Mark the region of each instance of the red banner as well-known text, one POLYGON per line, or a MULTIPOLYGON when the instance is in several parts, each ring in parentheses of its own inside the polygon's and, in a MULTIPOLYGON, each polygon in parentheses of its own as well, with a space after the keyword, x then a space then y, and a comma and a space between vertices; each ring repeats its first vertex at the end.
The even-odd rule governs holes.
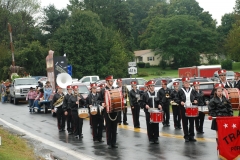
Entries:
POLYGON ((218 140, 219 156, 220 158, 228 160, 234 160, 232 159, 238 160, 236 159, 240 158, 240 117, 219 117, 217 118, 218 136, 218 140))

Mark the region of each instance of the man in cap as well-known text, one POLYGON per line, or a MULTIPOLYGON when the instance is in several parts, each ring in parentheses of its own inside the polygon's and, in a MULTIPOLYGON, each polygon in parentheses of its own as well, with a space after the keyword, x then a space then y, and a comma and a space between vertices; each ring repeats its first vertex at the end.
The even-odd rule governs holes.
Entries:
POLYGON ((151 108, 155 108, 162 109, 162 106, 160 104, 159 99, 157 95, 157 93, 154 89, 155 85, 155 82, 153 80, 149 80, 147 84, 149 86, 149 90, 143 95, 142 103, 143 103, 144 110, 146 119, 147 131, 148 136, 150 144, 151 143, 159 144, 157 143, 159 143, 158 139, 159 135, 159 123, 151 123, 150 120, 150 116, 149 109, 151 108))
POLYGON ((235 78, 234 85, 233 83, 234 88, 238 88, 240 91, 240 73, 239 72, 235 72, 235 78))
POLYGON ((176 103, 178 99, 177 94, 178 96, 179 86, 179 82, 173 82, 174 89, 173 90, 171 93, 170 98, 171 96, 171 102, 170 102, 172 106, 173 115, 174 125, 175 129, 182 129, 181 126, 181 117, 179 104, 176 103))
POLYGON ((65 131, 65 118, 64 111, 61 104, 60 106, 57 104, 56 103, 59 99, 64 97, 64 95, 61 87, 59 86, 55 87, 57 88, 57 92, 58 93, 54 94, 51 104, 52 108, 52 112, 56 111, 57 120, 57 124, 59 131, 60 132, 65 131))
POLYGON ((132 85, 132 89, 129 94, 129 102, 131 107, 133 119, 134 128, 140 128, 139 113, 140 115, 140 106, 138 102, 140 99, 140 92, 137 88, 137 83, 136 81, 132 81, 131 84, 132 85))
POLYGON ((127 120, 127 102, 128 92, 129 92, 127 88, 127 87, 122 85, 122 79, 120 78, 118 79, 117 80, 117 86, 118 84, 117 88, 120 88, 122 92, 124 101, 124 110, 122 111, 119 111, 118 116, 118 124, 121 125, 122 119, 122 115, 121 113, 123 112, 123 123, 124 125, 128 125, 127 120))
POLYGON ((78 114, 78 109, 80 108, 84 108, 84 107, 86 104, 86 102, 84 98, 81 94, 79 94, 78 86, 76 85, 71 88, 73 88, 74 94, 70 96, 69 101, 68 99, 69 107, 70 105, 73 121, 73 133, 75 137, 76 138, 78 139, 83 138, 82 130, 83 124, 83 118, 80 118, 78 114))
POLYGON ((190 86, 190 79, 187 77, 183 77, 182 80, 183 84, 183 88, 180 89, 178 93, 178 98, 177 102, 180 106, 182 120, 184 135, 185 142, 190 142, 188 141, 196 142, 196 139, 194 139, 195 134, 194 131, 194 118, 196 117, 188 117, 185 115, 186 111, 186 108, 184 108, 192 105, 192 103, 197 104, 197 101, 195 97, 192 89, 190 86))
POLYGON ((63 104, 64 115, 66 115, 67 121, 67 130, 69 135, 72 135, 73 133, 73 119, 72 115, 71 108, 68 102, 70 97, 73 95, 73 93, 72 95, 73 90, 71 85, 68 85, 67 88, 67 93, 64 97, 63 104))
POLYGON ((104 112, 104 116, 106 124, 106 134, 107 144, 109 149, 114 148, 118 148, 117 144, 116 146, 116 142, 117 124, 117 120, 118 112, 107 113, 107 111, 105 103, 105 90, 110 90, 114 89, 113 84, 113 76, 111 75, 105 78, 107 86, 100 91, 99 99, 102 104, 105 108, 103 111, 104 112))
MULTIPOLYGON (((204 94, 200 89, 200 82, 196 81, 193 82, 194 90, 194 94, 196 98, 198 103, 197 104, 198 106, 202 108, 203 107, 207 107, 206 104, 207 106, 207 102, 205 100, 204 94)), ((203 126, 205 117, 205 113, 201 111, 199 111, 199 113, 197 117, 195 119, 195 124, 196 130, 198 134, 202 134, 204 133, 203 130, 203 126)))
POLYGON ((171 96, 170 98, 171 92, 172 91, 168 88, 167 87, 167 80, 161 80, 162 87, 158 92, 158 96, 160 103, 162 106, 164 112, 163 119, 164 119, 163 121, 163 125, 164 127, 168 127, 170 126, 169 122, 170 118, 170 112, 169 105, 170 107, 170 102, 171 96))
POLYGON ((103 122, 103 115, 101 114, 102 110, 99 103, 100 103, 99 98, 99 93, 97 93, 97 84, 95 83, 91 83, 91 91, 86 99, 86 102, 89 108, 90 108, 90 113, 92 108, 93 107, 97 107, 97 114, 93 115, 91 114, 92 127, 92 131, 93 141, 96 142, 94 141, 105 142, 102 140, 103 122))

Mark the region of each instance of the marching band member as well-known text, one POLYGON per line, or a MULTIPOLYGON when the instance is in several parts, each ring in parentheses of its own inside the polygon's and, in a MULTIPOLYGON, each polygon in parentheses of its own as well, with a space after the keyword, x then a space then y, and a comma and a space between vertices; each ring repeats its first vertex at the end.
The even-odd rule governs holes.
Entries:
POLYGON ((124 99, 124 109, 123 111, 119 111, 118 116, 118 124, 121 125, 122 119, 122 118, 121 112, 123 112, 123 123, 124 125, 128 125, 127 120, 127 96, 129 91, 128 91, 127 87, 122 85, 122 79, 117 79, 117 86, 118 84, 117 88, 119 88, 123 91, 122 92, 124 99))
POLYGON ((57 107, 56 106, 57 104, 55 103, 61 103, 61 98, 63 100, 64 93, 63 95, 62 88, 59 86, 55 87, 57 88, 57 92, 58 93, 54 94, 51 104, 52 102, 52 112, 56 111, 53 109, 56 108, 57 123, 59 131, 60 132, 65 131, 65 118, 64 111, 62 107, 62 105, 61 105, 57 107), (60 102, 58 102, 59 100, 60 102))
POLYGON ((190 142, 188 141, 196 142, 196 139, 194 139, 195 134, 194 131, 194 118, 196 117, 186 117, 185 113, 186 111, 185 107, 187 106, 191 106, 193 104, 191 103, 197 104, 197 100, 196 100, 194 95, 193 92, 192 88, 190 86, 190 79, 187 77, 183 77, 182 79, 183 85, 184 87, 179 90, 178 95, 178 102, 176 103, 180 104, 180 108, 182 120, 183 129, 184 133, 184 136, 185 142, 190 142), (188 126, 189 124, 189 128, 188 126))
MULTIPOLYGON (((107 86, 103 83, 102 83, 97 86, 101 89, 97 92, 99 92, 107 86)), ((106 131, 105 119, 104 121, 103 119, 103 131, 106 131)))
POLYGON ((67 87, 67 93, 64 97, 63 104, 64 114, 66 115, 67 121, 67 130, 69 135, 72 135, 73 133, 73 119, 71 111, 71 107, 69 105, 68 101, 69 99, 72 95, 72 86, 70 85, 68 86, 67 87))
MULTIPOLYGON (((205 99, 204 94, 200 89, 200 83, 198 81, 194 81, 193 83, 194 89, 194 94, 197 99, 198 105, 199 106, 201 106, 202 107, 207 105, 205 99)), ((205 133, 203 131, 203 126, 205 117, 205 113, 201 111, 199 111, 199 113, 198 117, 195 117, 195 124, 197 133, 201 134, 205 133)))
POLYGON ((234 88, 238 88, 240 91, 240 73, 239 72, 235 72, 235 77, 234 86, 233 84, 234 88))
POLYGON ((172 91, 170 96, 172 101, 172 109, 173 113, 174 125, 175 129, 182 129, 181 126, 181 119, 180 108, 178 104, 176 103, 177 101, 177 96, 179 89, 179 82, 174 82, 173 84, 174 88, 173 91, 172 91))
POLYGON ((138 101, 140 98, 140 92, 137 88, 137 83, 136 81, 132 81, 131 83, 132 87, 132 89, 129 94, 129 100, 132 112, 133 120, 134 128, 140 128, 139 113, 140 115, 140 106, 138 102, 138 101))
POLYGON ((142 102, 144 107, 144 110, 146 118, 147 132, 149 140, 150 143, 154 143, 158 144, 159 143, 158 139, 159 135, 159 123, 150 123, 150 114, 148 110, 148 109, 153 108, 163 109, 162 108, 162 107, 159 103, 159 98, 158 100, 157 92, 155 92, 154 88, 155 84, 153 80, 149 80, 147 84, 149 88, 149 92, 148 90, 143 96, 142 102))
MULTIPOLYGON (((118 146, 116 144, 116 140, 117 124, 117 120, 118 112, 107 113, 106 108, 102 111, 104 112, 104 116, 106 123, 106 132, 107 144, 109 149, 114 148, 118 148, 118 146)), ((107 76, 105 79, 107 84, 105 88, 100 91, 99 100, 101 101, 102 105, 102 106, 106 107, 105 102, 105 90, 109 90, 114 89, 113 84, 113 76, 111 75, 112 76, 107 76)))
POLYGON ((78 86, 76 85, 72 87, 74 92, 74 94, 70 96, 69 100, 68 101, 70 108, 71 106, 71 111, 73 120, 74 130, 73 128, 73 133, 75 136, 75 138, 83 138, 82 130, 83 124, 83 118, 80 118, 78 115, 78 108, 84 108, 85 104, 85 101, 82 95, 80 93, 79 95, 78 86))
POLYGON ((91 112, 91 108, 94 106, 98 106, 98 113, 95 115, 89 115, 91 116, 92 124, 92 129, 93 141, 105 142, 102 139, 103 123, 103 115, 101 114, 100 113, 101 108, 99 108, 99 102, 98 97, 99 99, 99 93, 97 93, 97 84, 95 83, 93 83, 89 86, 91 86, 91 91, 86 99, 86 102, 91 112))
MULTIPOLYGON (((223 89, 224 87, 222 83, 216 83, 214 87, 214 96, 210 101, 208 106, 209 110, 209 115, 213 117, 224 116, 233 116, 233 112, 231 103, 230 102, 223 94, 223 89)), ((216 119, 213 119, 211 128, 212 130, 216 130, 216 141, 218 144, 218 135, 217 130, 218 132, 217 126, 216 119)))
POLYGON ((159 100, 162 106, 164 112, 163 117, 163 125, 164 127, 168 127, 170 126, 169 122, 170 118, 170 108, 169 110, 170 102, 170 97, 171 91, 168 87, 167 89, 167 81, 165 80, 161 80, 162 86, 162 87, 158 92, 158 94, 159 100))

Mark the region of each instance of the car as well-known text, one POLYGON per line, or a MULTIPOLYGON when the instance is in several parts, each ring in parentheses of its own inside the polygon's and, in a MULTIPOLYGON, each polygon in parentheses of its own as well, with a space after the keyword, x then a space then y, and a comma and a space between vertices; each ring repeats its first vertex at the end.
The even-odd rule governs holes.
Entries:
POLYGON ((163 80, 167 80, 167 84, 171 82, 178 81, 182 80, 180 79, 182 78, 156 78, 158 79, 154 79, 155 83, 155 91, 157 91, 162 88, 161 80, 162 81, 163 80))
MULTIPOLYGON (((130 91, 132 89, 131 84, 132 81, 136 81, 137 82, 137 86, 138 90, 140 87, 144 87, 144 85, 146 81, 145 79, 141 78, 121 78, 122 80, 122 85, 128 87, 126 88, 130 91)), ((113 87, 117 87, 116 79, 113 84, 113 87)))
POLYGON ((95 76, 97 75, 93 76, 85 76, 80 79, 79 82, 82 83, 87 84, 85 85, 90 86, 90 84, 96 82, 98 79, 99 81, 99 76, 95 76))
MULTIPOLYGON (((77 85, 78 87, 79 92, 84 98, 85 100, 90 92, 86 84, 77 82, 74 83, 72 83, 72 86, 77 85)), ((66 91, 63 92, 66 93, 66 91)))
MULTIPOLYGON (((226 79, 229 81, 234 81, 234 72, 232 71, 226 71, 226 79)), ((219 79, 218 71, 215 71, 212 78, 213 81, 218 81, 219 79)))

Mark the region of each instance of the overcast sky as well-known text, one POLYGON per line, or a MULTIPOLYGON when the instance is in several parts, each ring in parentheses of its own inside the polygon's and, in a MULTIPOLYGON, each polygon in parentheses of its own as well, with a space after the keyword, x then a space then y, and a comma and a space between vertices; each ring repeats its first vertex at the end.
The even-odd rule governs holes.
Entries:
MULTIPOLYGON (((233 10, 234 5, 235 7, 235 0, 196 0, 199 4, 204 10, 205 11, 209 11, 210 15, 211 13, 214 20, 215 18, 220 26, 221 23, 221 17, 226 13, 231 13, 233 10)), ((54 4, 58 9, 66 8, 67 4, 69 4, 69 0, 39 0, 41 1, 41 5, 42 7, 47 6, 50 4, 54 4)))

